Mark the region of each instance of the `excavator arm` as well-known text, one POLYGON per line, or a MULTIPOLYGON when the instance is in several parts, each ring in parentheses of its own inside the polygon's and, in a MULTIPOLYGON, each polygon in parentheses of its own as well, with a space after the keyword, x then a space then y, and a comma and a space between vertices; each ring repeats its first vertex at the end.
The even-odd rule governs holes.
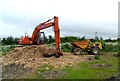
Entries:
POLYGON ((35 42, 34 41, 37 36, 38 32, 41 32, 39 31, 47 28, 53 26, 54 23, 52 22, 48 22, 50 23, 43 23, 45 24, 42 23, 37 26, 34 30, 32 35, 31 40, 31 41, 35 42))
POLYGON ((58 20, 58 17, 54 16, 54 18, 48 20, 42 23, 37 26, 36 27, 33 32, 32 35, 31 39, 30 37, 28 41, 28 39, 27 36, 25 40, 27 39, 27 41, 23 44, 35 44, 36 42, 37 37, 38 39, 38 34, 40 31, 41 30, 48 28, 52 26, 53 26, 54 30, 55 38, 56 48, 57 52, 56 56, 58 57, 62 55, 62 53, 60 51, 60 32, 58 20), (54 21, 53 22, 49 22, 52 20, 54 19, 54 21))

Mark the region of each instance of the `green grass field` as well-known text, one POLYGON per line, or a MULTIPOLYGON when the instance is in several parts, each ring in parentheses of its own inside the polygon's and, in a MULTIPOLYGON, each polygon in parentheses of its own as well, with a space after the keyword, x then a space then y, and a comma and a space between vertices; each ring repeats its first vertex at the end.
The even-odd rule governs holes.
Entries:
POLYGON ((98 60, 94 62, 81 62, 76 66, 78 66, 77 69, 74 67, 67 67, 63 70, 68 73, 67 74, 67 75, 63 77, 60 78, 64 79, 62 78, 67 79, 106 79, 111 77, 112 75, 113 77, 117 76, 118 68, 118 58, 113 56, 114 55, 101 55, 99 60, 98 60), (99 67, 95 66, 97 67, 91 67, 94 65, 99 65, 99 67), (102 65, 106 65, 107 66, 102 66, 102 65))
MULTIPOLYGON (((71 67, 72 66, 67 66, 61 69, 57 68, 59 69, 55 69, 53 68, 48 70, 51 71, 59 71, 57 72, 62 71, 66 74, 64 76, 60 76, 60 74, 58 77, 54 77, 52 78, 59 79, 107 79, 111 77, 115 77, 118 76, 118 57, 114 56, 117 54, 112 54, 112 53, 110 54, 100 55, 98 60, 97 60, 94 58, 89 61, 81 62, 76 65, 71 67)), ((36 74, 33 78, 43 79, 46 77, 42 77, 36 74)), ((37 71, 41 71, 41 73, 46 71, 48 71, 44 69, 43 71, 43 68, 39 68, 39 70, 37 71)))

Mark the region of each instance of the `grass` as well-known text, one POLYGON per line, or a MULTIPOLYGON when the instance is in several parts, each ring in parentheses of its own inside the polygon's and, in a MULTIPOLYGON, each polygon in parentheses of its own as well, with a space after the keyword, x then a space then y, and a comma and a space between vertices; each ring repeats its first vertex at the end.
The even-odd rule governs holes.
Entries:
POLYGON ((0 51, 0 58, 2 55, 2 51, 0 51))
POLYGON ((42 72, 48 71, 52 71, 54 69, 53 66, 46 64, 44 64, 44 65, 38 68, 37 68, 36 72, 32 75, 28 75, 30 74, 24 76, 23 78, 26 79, 44 79, 41 75, 42 72))
MULTIPOLYGON (((114 54, 110 53, 112 54, 107 54, 101 55, 100 54, 99 59, 96 60, 95 58, 93 59, 94 61, 79 62, 78 64, 72 67, 71 66, 67 66, 61 69, 57 68, 60 70, 65 72, 67 74, 64 76, 56 78, 59 79, 95 79, 93 80, 97 79, 101 79, 101 80, 110 78, 111 76, 115 77, 119 75, 117 75, 118 73, 118 57, 115 57, 114 54), (97 64, 111 64, 111 66, 109 67, 105 66, 107 67, 97 67, 99 68, 95 67, 91 67, 94 65, 96 65, 97 64)), ((39 77, 39 73, 43 73, 42 72, 55 70, 55 68, 50 65, 45 65, 37 69, 37 74, 30 78, 30 77, 28 78, 33 79, 43 79, 40 75, 39 77)))
POLYGON ((2 46, 0 44, 0 57, 1 57, 3 52, 2 51, 2 46))
POLYGON ((71 52, 73 46, 68 44, 62 44, 61 46, 61 50, 64 52, 71 52))
POLYGON ((64 70, 67 74, 68 75, 61 78, 62 79, 106 79, 111 77, 112 76, 117 76, 118 68, 118 58, 111 55, 101 55, 100 58, 102 59, 97 60, 94 62, 80 62, 77 66, 79 67, 76 69, 73 67, 66 67, 64 70), (113 66, 109 67, 102 68, 98 68, 90 67, 94 64, 102 64, 100 63, 105 64, 110 64, 113 66))
POLYGON ((101 59, 100 58, 99 54, 98 56, 97 54, 94 58, 97 60, 101 59))
POLYGON ((5 55, 10 51, 16 47, 15 45, 11 45, 7 46, 0 46, 0 56, 4 55, 3 56, 5 55))
POLYGON ((53 66, 46 64, 41 67, 37 69, 37 72, 41 72, 48 71, 52 70, 53 66))

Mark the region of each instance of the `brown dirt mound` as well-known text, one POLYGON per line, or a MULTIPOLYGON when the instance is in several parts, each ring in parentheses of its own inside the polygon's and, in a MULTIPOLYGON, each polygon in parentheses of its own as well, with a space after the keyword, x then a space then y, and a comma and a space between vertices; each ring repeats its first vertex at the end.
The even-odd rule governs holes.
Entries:
MULTIPOLYGON (((18 70, 15 70, 13 74, 15 74, 10 76, 12 76, 17 75, 14 73, 20 74, 18 73, 25 70, 24 69, 27 71, 27 70, 25 69, 30 68, 32 69, 30 73, 34 72, 38 67, 41 67, 46 64, 51 65, 55 68, 61 68, 65 66, 72 66, 77 63, 81 61, 83 61, 92 56, 94 55, 72 55, 74 54, 64 52, 63 54, 64 55, 59 58, 52 57, 48 58, 43 57, 43 54, 46 53, 54 53, 57 51, 53 48, 50 48, 46 45, 33 45, 31 46, 17 47, 13 50, 9 52, 10 53, 4 56, 3 57, 2 63, 3 65, 3 69, 3 74, 5 74, 4 72, 6 72, 7 71, 7 73, 7 74, 10 74, 11 74, 11 71, 9 71, 8 70, 9 68, 9 70, 15 66, 13 66, 10 65, 15 65, 18 70), (23 69, 19 69, 22 68, 18 66, 22 66, 23 69), (8 65, 12 66, 11 67, 8 67, 8 65), (19 72, 15 72, 15 71, 19 71, 19 72), (6 67, 7 65, 7 68, 6 67)), ((11 78, 13 77, 8 77, 9 75, 6 77, 3 78, 11 78)))
POLYGON ((56 50, 52 48, 48 48, 48 46, 46 45, 33 45, 31 46, 17 47, 13 50, 8 53, 10 54, 5 55, 3 58, 3 64, 5 65, 14 63, 19 64, 25 64, 25 67, 28 67, 26 66, 30 67, 34 67, 37 65, 33 62, 36 61, 38 59, 43 58, 43 54, 47 54, 48 53, 52 54, 56 53, 56 50))

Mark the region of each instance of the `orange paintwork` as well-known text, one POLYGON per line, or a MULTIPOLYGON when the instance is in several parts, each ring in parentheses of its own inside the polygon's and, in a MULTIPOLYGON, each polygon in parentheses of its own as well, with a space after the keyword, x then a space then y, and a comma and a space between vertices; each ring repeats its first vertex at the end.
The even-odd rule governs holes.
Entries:
POLYGON ((37 26, 36 27, 33 32, 32 35, 32 37, 30 38, 27 36, 25 36, 25 37, 18 40, 18 43, 21 44, 34 44, 34 42, 37 42, 38 38, 38 32, 41 32, 39 31, 50 27, 53 26, 54 28, 55 39, 56 47, 57 51, 60 52, 60 45, 59 47, 60 39, 60 31, 58 23, 58 17, 54 16, 54 18, 50 19, 45 22, 42 23, 37 26), (49 22, 53 19, 55 20, 53 22, 49 22))

